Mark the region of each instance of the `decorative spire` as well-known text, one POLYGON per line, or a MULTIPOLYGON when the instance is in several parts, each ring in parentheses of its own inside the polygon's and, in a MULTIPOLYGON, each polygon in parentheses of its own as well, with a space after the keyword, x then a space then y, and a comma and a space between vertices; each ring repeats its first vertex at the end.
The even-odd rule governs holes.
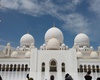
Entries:
POLYGON ((27 30, 27 34, 29 34, 29 30, 27 30))
POLYGON ((53 27, 56 27, 55 24, 56 23, 53 23, 53 27))

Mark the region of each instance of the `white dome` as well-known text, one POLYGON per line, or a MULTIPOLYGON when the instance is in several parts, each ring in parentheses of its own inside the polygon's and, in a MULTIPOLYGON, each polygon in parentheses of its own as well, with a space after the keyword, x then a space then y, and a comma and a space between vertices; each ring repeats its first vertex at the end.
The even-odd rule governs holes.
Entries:
POLYGON ((74 40, 74 45, 85 46, 89 46, 90 45, 90 41, 88 36, 86 34, 82 33, 81 33, 77 35, 74 40))
POLYGON ((17 58, 18 57, 18 53, 19 52, 15 51, 13 53, 12 51, 11 57, 17 58))
POLYGON ((25 47, 29 46, 28 47, 33 43, 34 45, 35 42, 33 36, 27 33, 28 34, 23 35, 20 40, 20 45, 23 46, 27 46, 25 47))
POLYGON ((88 48, 86 47, 88 46, 83 46, 84 49, 88 48))
POLYGON ((31 46, 34 46, 34 43, 31 43, 31 46))
POLYGON ((17 50, 18 49, 21 47, 17 46, 17 50))
POLYGON ((93 51, 92 53, 91 51, 90 57, 93 58, 97 58, 98 56, 97 52, 93 51))
POLYGON ((46 47, 46 44, 43 44, 43 47, 46 47))
POLYGON ((63 43, 63 38, 64 40, 63 33, 62 34, 61 30, 57 29, 59 28, 53 27, 51 28, 46 32, 45 37, 45 42, 48 42, 50 38, 51 39, 53 36, 58 40, 59 40, 60 43, 63 43))
POLYGON ((16 50, 20 50, 20 48, 21 47, 17 46, 16 50))
POLYGON ((53 38, 49 40, 47 45, 47 49, 52 50, 59 50, 60 48, 60 42, 55 38, 53 38))
POLYGON ((68 46, 66 46, 66 49, 68 49, 68 46))
POLYGON ((31 52, 29 51, 28 50, 25 54, 25 57, 28 58, 31 56, 31 52))
POLYGON ((10 46, 10 43, 7 43, 7 46, 10 46))
POLYGON ((82 54, 79 50, 76 54, 78 58, 81 58, 82 56, 82 54))
POLYGON ((94 50, 93 46, 91 46, 90 49, 93 50, 94 50))
POLYGON ((40 49, 44 48, 42 47, 44 46, 40 46, 40 49))
POLYGON ((100 46, 98 46, 98 51, 100 51, 100 46))
POLYGON ((66 47, 66 45, 64 43, 60 46, 65 47, 66 47))

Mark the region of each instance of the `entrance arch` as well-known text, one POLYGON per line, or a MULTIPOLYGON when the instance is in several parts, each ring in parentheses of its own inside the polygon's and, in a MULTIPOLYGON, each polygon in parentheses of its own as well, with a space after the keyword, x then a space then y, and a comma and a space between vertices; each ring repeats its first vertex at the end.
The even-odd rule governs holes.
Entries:
POLYGON ((50 80, 54 80, 54 75, 51 75, 50 78, 50 80))
POLYGON ((57 72, 57 64, 55 60, 53 58, 50 62, 50 72, 57 72))

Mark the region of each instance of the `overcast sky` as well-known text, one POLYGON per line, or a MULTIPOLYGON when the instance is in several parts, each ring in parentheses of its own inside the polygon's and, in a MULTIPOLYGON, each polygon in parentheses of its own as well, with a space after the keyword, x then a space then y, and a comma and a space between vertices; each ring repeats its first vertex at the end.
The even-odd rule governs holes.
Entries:
POLYGON ((96 50, 100 43, 100 0, 1 0, 0 15, 0 21, 1 19, 0 26, 0 48, 3 48, 9 41, 13 47, 16 47, 20 45, 20 38, 25 34, 28 32, 34 37, 35 41, 35 46, 39 48, 45 41, 44 42, 44 37, 47 30, 52 27, 55 22, 56 27, 60 29, 63 32, 64 36, 64 43, 70 47, 74 46, 73 45, 75 36, 79 33, 82 32, 88 35, 90 39, 90 43, 96 50))

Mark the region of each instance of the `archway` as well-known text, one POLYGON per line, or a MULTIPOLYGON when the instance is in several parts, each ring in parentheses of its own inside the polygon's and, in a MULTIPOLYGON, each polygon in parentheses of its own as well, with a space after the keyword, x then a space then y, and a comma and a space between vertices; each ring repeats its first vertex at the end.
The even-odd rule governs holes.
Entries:
POLYGON ((57 72, 57 64, 55 60, 51 60, 50 63, 50 72, 57 72))
POLYGON ((54 80, 54 75, 51 75, 50 78, 50 80, 54 80))

